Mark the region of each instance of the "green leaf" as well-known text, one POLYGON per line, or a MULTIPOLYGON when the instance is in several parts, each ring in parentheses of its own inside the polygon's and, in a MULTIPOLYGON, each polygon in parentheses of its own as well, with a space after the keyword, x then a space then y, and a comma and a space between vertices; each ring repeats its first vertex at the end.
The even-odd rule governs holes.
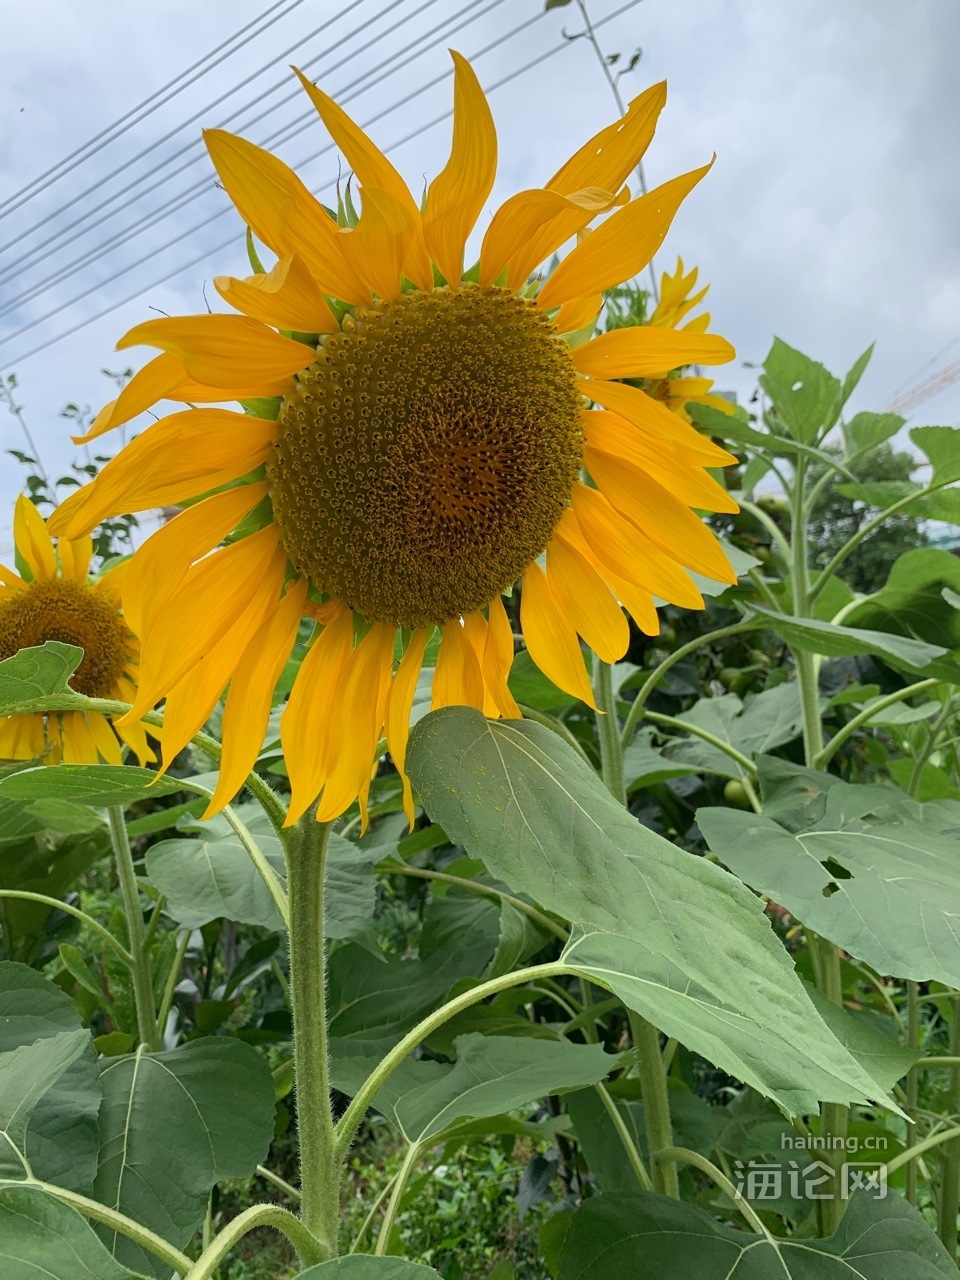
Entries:
POLYGON ((89 1046, 91 1037, 85 1029, 62 1031, 0 1054, 0 1176, 23 1176, 25 1172, 26 1131, 35 1110, 42 1098, 89 1046))
POLYGON ((960 987, 960 949, 957 945, 957 920, 960 915, 960 866, 956 857, 960 818, 960 804, 947 800, 921 805, 892 787, 859 786, 837 783, 826 792, 823 817, 801 833, 793 833, 765 813, 757 815, 721 808, 700 809, 696 820, 712 851, 744 881, 785 908, 791 915, 883 974, 922 981, 932 979, 960 987))
POLYGON ((924 546, 905 553, 892 566, 884 586, 847 615, 851 626, 868 628, 886 633, 917 637, 950 650, 960 647, 960 614, 944 596, 944 589, 960 591, 960 561, 946 550, 924 546))
POLYGON ((571 967, 614 991, 628 1006, 738 1078, 779 1100, 788 1109, 809 1113, 820 1099, 842 1100, 877 1093, 874 1084, 821 1022, 755 897, 712 863, 683 851, 644 827, 614 800, 598 778, 560 738, 535 722, 487 721, 475 710, 457 707, 432 713, 413 730, 408 757, 411 776, 430 815, 515 892, 528 893, 545 908, 579 924, 563 956, 571 967))
POLYGON ((618 1275, 634 1280, 656 1280, 683 1275, 702 1280, 906 1280, 939 1280, 956 1275, 956 1266, 916 1210, 896 1194, 880 1200, 861 1193, 851 1200, 836 1235, 824 1240, 812 1239, 792 1240, 757 1236, 723 1224, 708 1212, 666 1197, 642 1193, 635 1196, 601 1196, 586 1200, 573 1216, 560 1248, 556 1273, 557 1280, 607 1280, 618 1275))
MULTIPOLYGON (((859 501, 868 506, 884 510, 912 494, 920 495, 923 487, 908 481, 870 481, 861 483, 851 483, 836 486, 836 491, 853 501, 859 501)), ((911 508, 917 513, 919 502, 911 508)))
POLYGON ((624 753, 624 775, 630 791, 641 788, 653 786, 663 781, 697 772, 696 766, 676 762, 661 753, 652 743, 654 730, 648 727, 635 734, 624 753))
MULTIPOLYGON (((24 1149, 33 1173, 38 1178, 87 1195, 92 1191, 97 1161, 97 1120, 101 1097, 93 1048, 88 1047, 84 1055, 78 1056, 43 1094, 33 1111, 25 1132, 24 1149)), ((41 1057, 52 1042, 64 1036, 82 1036, 90 1046, 89 1033, 83 1029, 72 1000, 63 991, 34 970, 18 963, 0 962, 0 1051, 4 1056, 22 1046, 32 1046, 41 1057)))
MULTIPOLYGON (((768 752, 793 740, 802 733, 802 713, 797 682, 791 680, 747 698, 745 703, 735 694, 702 698, 688 710, 679 714, 678 719, 702 729, 749 757, 768 752)), ((741 769, 729 755, 702 739, 691 737, 672 749, 671 760, 733 778, 741 776, 741 769)))
POLYGON ((856 475, 835 455, 793 439, 755 430, 742 419, 710 407, 690 402, 687 406, 687 411, 696 424, 711 435, 738 444, 742 444, 759 452, 761 456, 778 456, 795 457, 800 455, 837 471, 853 483, 857 481, 856 475))
POLYGON ((835 1004, 811 983, 805 983, 812 1001, 823 1019, 840 1041, 863 1066, 884 1092, 891 1090, 894 1084, 905 1076, 920 1054, 904 1047, 882 1034, 867 1020, 835 1004))
POLYGON ((857 414, 848 422, 843 425, 843 434, 845 439, 847 456, 869 452, 896 434, 905 424, 905 419, 894 413, 861 412, 857 414))
POLYGON ((432 1268, 418 1263, 409 1262, 396 1257, 351 1254, 311 1267, 306 1271, 298 1274, 295 1280, 440 1280, 439 1273, 432 1268))
POLYGON ((76 646, 51 640, 42 646, 24 649, 0 663, 0 717, 34 710, 57 709, 86 706, 87 699, 70 688, 68 682, 82 660, 83 650, 76 646))
MULTIPOLYGON (((249 1045, 224 1037, 206 1037, 162 1053, 107 1059, 102 1069, 103 1104, 100 1117, 101 1152, 94 1197, 148 1227, 176 1246, 183 1248, 203 1220, 210 1189, 225 1179, 251 1176, 266 1154, 273 1136, 275 1100, 271 1073, 264 1059, 249 1045)), ((129 1240, 102 1226, 98 1231, 118 1261, 133 1270, 168 1280, 170 1270, 129 1240)))
POLYGON ((933 474, 926 478, 928 484, 948 484, 960 479, 960 429, 946 426, 916 427, 909 432, 912 441, 923 453, 931 464, 933 474))
POLYGON ((775 633, 796 648, 830 657, 843 657, 864 654, 879 656, 896 668, 924 675, 936 675, 948 680, 960 677, 960 671, 952 658, 944 658, 945 648, 908 637, 884 632, 836 625, 809 618, 796 618, 778 614, 762 606, 751 604, 751 614, 764 618, 775 633))
POLYGON ((92 1229, 77 1211, 44 1192, 34 1188, 7 1185, 0 1188, 0 1280, 128 1280, 130 1273, 110 1256, 92 1229))
MULTIPOLYGON (((149 848, 146 855, 146 870, 151 882, 166 899, 165 911, 183 927, 193 930, 220 918, 274 930, 283 929, 283 922, 264 883, 239 840, 232 835, 208 840, 184 838, 160 841, 149 848)), ((278 840, 273 839, 278 848, 263 851, 279 874, 283 874, 283 859, 278 840)), ((264 848, 264 837, 258 837, 258 843, 264 848)))
MULTIPOLYGON (((457 1059, 453 1066, 423 1061, 406 1061, 393 1074, 372 1105, 393 1120, 408 1142, 422 1143, 446 1130, 458 1120, 487 1118, 515 1110, 546 1095, 595 1084, 619 1064, 619 1057, 606 1053, 601 1045, 580 1045, 565 1041, 469 1034, 458 1037, 455 1043, 457 1059)), ((345 1063, 338 1070, 345 1076, 345 1063)), ((366 1076, 365 1069, 356 1085, 366 1076)))
POLYGON ((383 852, 375 848, 362 848, 337 833, 332 833, 328 841, 325 883, 325 935, 330 939, 354 941, 379 958, 382 954, 374 925, 374 916, 376 900, 376 878, 374 868, 383 852))
POLYGON ((155 771, 133 766, 59 764, 56 768, 40 767, 23 770, 0 779, 0 794, 12 799, 25 801, 64 799, 99 808, 117 805, 126 806, 139 800, 157 798, 183 789, 184 783, 166 776, 160 778, 155 771))
POLYGON ((764 371, 759 378, 760 384, 772 401, 773 408, 794 439, 805 444, 811 444, 817 440, 822 428, 831 423, 831 413, 840 398, 841 384, 825 367, 775 337, 771 349, 764 362, 764 371))
POLYGON ((510 691, 518 703, 539 710, 547 712, 574 705, 577 700, 558 688, 535 665, 527 650, 521 650, 514 659, 508 679, 510 691))

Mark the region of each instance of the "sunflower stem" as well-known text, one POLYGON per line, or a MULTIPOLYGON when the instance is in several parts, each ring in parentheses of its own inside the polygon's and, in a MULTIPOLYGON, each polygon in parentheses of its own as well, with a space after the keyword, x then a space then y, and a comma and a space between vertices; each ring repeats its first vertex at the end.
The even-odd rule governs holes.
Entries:
POLYGON ((301 1220, 321 1243, 325 1257, 336 1257, 338 1250, 339 1191, 340 1173, 330 1101, 326 997, 326 960, 324 930, 324 883, 326 854, 331 825, 317 822, 310 811, 285 833, 284 844, 287 869, 290 917, 289 940, 290 989, 293 1014, 295 1087, 301 1171, 301 1220))
POLYGON ((112 805, 107 811, 111 843, 114 854, 128 931, 131 975, 139 1038, 141 1044, 149 1051, 157 1051, 160 1047, 160 1037, 157 1023, 150 958, 131 849, 122 807, 112 805))

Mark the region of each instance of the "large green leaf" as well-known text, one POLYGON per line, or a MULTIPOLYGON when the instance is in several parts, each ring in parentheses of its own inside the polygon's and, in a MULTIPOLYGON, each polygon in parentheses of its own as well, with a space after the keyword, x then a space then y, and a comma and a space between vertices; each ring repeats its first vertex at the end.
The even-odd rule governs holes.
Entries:
POLYGON ((69 688, 68 682, 82 660, 83 650, 76 646, 50 640, 42 646, 24 649, 15 655, 0 662, 0 717, 31 710, 54 709, 65 710, 86 705, 87 699, 69 688))
POLYGON ((93 1230, 76 1210, 34 1187, 5 1185, 0 1190, 0 1280, 128 1280, 130 1273, 109 1254, 93 1230))
POLYGON ((848 615, 851 626, 915 637, 952 649, 960 647, 960 612, 944 599, 944 588, 960 591, 960 561, 947 551, 926 546, 907 552, 894 563, 885 584, 848 615))
POLYGON ((861 1194, 852 1199, 836 1234, 827 1240, 788 1240, 758 1236, 724 1225, 708 1212, 666 1197, 642 1193, 635 1196, 606 1195, 586 1200, 572 1218, 558 1253, 556 1280, 609 1280, 613 1277, 628 1277, 632 1280, 679 1280, 684 1276, 704 1280, 939 1280, 956 1275, 956 1265, 917 1211, 898 1195, 880 1199, 861 1194))
POLYGON ((595 774, 555 733, 533 722, 488 721, 472 708, 447 708, 424 718, 410 737, 409 770, 427 811, 447 832, 516 892, 528 893, 543 906, 578 925, 563 955, 569 966, 612 990, 630 1007, 719 1066, 778 1100, 790 1111, 809 1112, 822 1098, 840 1101, 877 1094, 876 1086, 819 1019, 757 899, 732 877, 704 859, 682 851, 644 827, 615 802, 595 774))
MULTIPOLYGON (((747 698, 745 703, 735 694, 699 699, 689 710, 679 713, 679 719, 705 731, 749 757, 768 752, 793 740, 802 733, 802 712, 796 680, 791 680, 747 698)), ((686 765, 736 778, 742 771, 727 753, 700 738, 694 736, 671 748, 671 759, 686 765)))
POLYGON ((65 799, 100 808, 116 805, 127 805, 139 800, 159 797, 183 789, 184 783, 166 776, 159 778, 154 771, 134 766, 61 764, 54 768, 42 766, 17 772, 0 780, 0 795, 23 801, 65 799))
POLYGON ((896 434, 905 423, 905 419, 894 413, 860 412, 842 426, 848 455, 868 452, 896 434))
POLYGON ((299 1273, 295 1280, 439 1280, 439 1273, 430 1267, 395 1257, 351 1254, 311 1267, 305 1272, 299 1273))
POLYGON ((904 1077, 920 1055, 881 1033, 865 1015, 858 1016, 834 1003, 810 983, 806 983, 807 989, 816 1008, 835 1035, 870 1074, 882 1091, 891 1090, 895 1083, 904 1077))
POLYGON ((830 421, 833 408, 840 396, 841 384, 825 367, 775 337, 771 349, 766 358, 759 381, 772 402, 773 408, 794 439, 811 445, 817 438, 821 428, 830 421))
POLYGON ((823 816, 804 831, 793 832, 766 814, 755 815, 724 808, 700 809, 696 820, 713 852, 749 885, 778 903, 798 919, 883 974, 918 980, 936 979, 955 987, 960 985, 960 867, 957 857, 957 838, 960 833, 960 804, 945 800, 922 805, 892 787, 859 786, 837 783, 824 794, 823 816))
MULTIPOLYGON (((580 1045, 566 1041, 471 1034, 458 1037, 455 1043, 457 1060, 453 1066, 427 1061, 408 1060, 395 1071, 372 1104, 395 1123, 408 1142, 422 1143, 442 1132, 458 1120, 488 1118, 519 1108, 545 1095, 597 1084, 618 1064, 618 1057, 606 1053, 601 1045, 580 1045)), ((353 1093, 375 1064, 374 1060, 335 1064, 338 1087, 349 1081, 353 1093)))
POLYGON ((960 480, 960 428, 945 426, 916 427, 909 432, 912 441, 928 458, 932 467, 932 474, 925 477, 928 484, 947 484, 960 480))
MULTIPOLYGON (((148 1227, 176 1246, 184 1247, 202 1220, 211 1188, 225 1179, 250 1176, 267 1153, 273 1134, 275 1101, 272 1077, 266 1061, 249 1045, 224 1037, 206 1037, 167 1052, 106 1059, 102 1071, 103 1104, 100 1117, 101 1144, 100 1163, 94 1189, 95 1198, 148 1227)), ((132 1269, 167 1280, 170 1272, 133 1242, 102 1226, 99 1232, 116 1259, 132 1269)))
MULTIPOLYGON (((283 922, 264 882, 239 840, 231 833, 206 839, 179 838, 161 841, 151 846, 146 855, 146 869, 152 883, 166 899, 165 912, 185 928, 195 929, 220 917, 273 930, 283 929, 283 922)), ((283 856, 279 848, 266 850, 263 837, 258 837, 258 843, 278 874, 283 875, 283 856)))
POLYGON ((919 674, 940 676, 945 679, 960 678, 960 666, 951 658, 945 657, 946 651, 943 647, 901 635, 837 625, 810 618, 799 618, 782 615, 758 605, 751 605, 751 613, 767 620, 772 631, 796 648, 830 657, 841 657, 869 654, 881 657, 895 667, 919 674))
POLYGON ((88 1032, 84 1031, 72 1001, 63 991, 34 970, 22 964, 4 962, 0 964, 0 1053, 7 1062, 7 1054, 27 1046, 38 1059, 37 1071, 42 1073, 47 1050, 56 1042, 66 1045, 70 1036, 81 1036, 88 1047, 48 1087, 34 1108, 22 1143, 34 1176, 84 1194, 91 1193, 97 1166, 97 1119, 101 1098, 95 1056, 88 1032))
POLYGON ((84 1029, 59 1032, 37 1040, 33 1045, 24 1045, 0 1054, 0 1177, 22 1176, 27 1172, 26 1157, 26 1130, 39 1102, 90 1045, 90 1034, 84 1029))

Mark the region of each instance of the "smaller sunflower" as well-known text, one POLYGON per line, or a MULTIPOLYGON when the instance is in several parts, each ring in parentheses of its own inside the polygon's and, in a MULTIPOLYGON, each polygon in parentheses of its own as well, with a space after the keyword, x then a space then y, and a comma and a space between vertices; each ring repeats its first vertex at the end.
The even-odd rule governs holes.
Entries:
MULTIPOLYGON (((0 661, 11 657, 21 650, 55 640, 83 648, 84 656, 72 679, 72 688, 86 696, 132 703, 135 699, 139 644, 123 621, 119 589, 126 564, 120 564, 93 580, 88 574, 94 546, 89 535, 53 543, 41 514, 30 500, 21 494, 14 510, 14 540, 23 576, 0 564, 0 661)), ((0 759, 15 760, 43 759, 48 763, 122 763, 121 742, 130 747, 143 765, 155 759, 141 722, 118 727, 98 712, 70 711, 58 715, 39 713, 0 717, 0 759)))
MULTIPOLYGON (((689 423, 691 419, 685 407, 691 403, 704 404, 727 414, 734 414, 734 406, 722 396, 710 393, 715 381, 704 377, 688 375, 678 370, 647 378, 642 384, 645 392, 689 423)), ((702 301, 711 286, 707 285, 695 292, 698 275, 698 267, 685 273, 683 260, 678 257, 676 270, 673 275, 665 271, 661 277, 660 302, 646 323, 653 327, 677 330, 681 320, 702 301)), ((704 312, 682 326, 683 331, 690 334, 706 333, 711 319, 710 312, 704 312)))

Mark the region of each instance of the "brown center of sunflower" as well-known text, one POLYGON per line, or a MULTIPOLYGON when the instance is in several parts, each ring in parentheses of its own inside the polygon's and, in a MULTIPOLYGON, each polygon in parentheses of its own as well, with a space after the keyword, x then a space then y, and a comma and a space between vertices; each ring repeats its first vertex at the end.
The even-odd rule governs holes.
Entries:
POLYGON ((92 587, 72 580, 43 579, 0 599, 0 660, 13 656, 21 649, 41 645, 48 641, 58 641, 83 648, 84 656, 70 683, 74 689, 86 696, 104 698, 112 695, 127 661, 127 631, 115 607, 92 587))
POLYGON ((413 294, 359 313, 355 328, 329 338, 282 407, 275 452, 268 466, 275 517, 291 563, 320 589, 352 606, 367 619, 412 628, 444 622, 479 609, 514 582, 545 547, 562 516, 579 473, 583 449, 582 404, 567 347, 535 304, 503 288, 466 287, 413 294))

